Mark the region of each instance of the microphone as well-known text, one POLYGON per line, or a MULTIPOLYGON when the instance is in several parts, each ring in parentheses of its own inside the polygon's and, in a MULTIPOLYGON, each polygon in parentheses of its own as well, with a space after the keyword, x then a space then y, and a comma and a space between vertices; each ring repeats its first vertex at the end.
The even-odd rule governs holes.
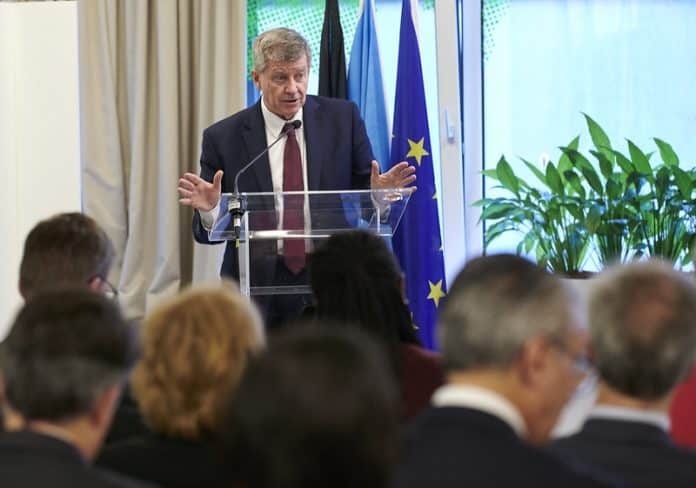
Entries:
POLYGON ((296 130, 300 128, 303 123, 299 120, 295 120, 290 123, 290 125, 283 130, 277 138, 260 153, 256 156, 248 163, 237 172, 234 179, 234 193, 237 194, 239 193, 238 186, 239 177, 245 172, 258 160, 265 154, 277 143, 292 130, 296 130))
POLYGON ((233 221, 233 225, 236 238, 238 240, 240 236, 241 224, 241 219, 246 211, 247 207, 246 198, 242 198, 239 192, 239 177, 245 172, 277 143, 292 130, 296 130, 300 128, 303 123, 299 120, 294 120, 283 130, 275 140, 236 173, 234 180, 234 192, 228 202, 228 212, 232 215, 233 221))

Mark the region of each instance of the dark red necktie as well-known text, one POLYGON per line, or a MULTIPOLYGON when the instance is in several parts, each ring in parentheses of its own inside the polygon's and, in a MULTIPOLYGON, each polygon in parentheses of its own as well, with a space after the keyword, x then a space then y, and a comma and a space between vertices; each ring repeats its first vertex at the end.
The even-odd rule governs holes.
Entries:
MULTIPOLYGON (((294 127, 290 124, 285 124, 283 131, 288 130, 284 152, 283 181, 283 191, 304 191, 300 149, 296 137, 294 127)), ((283 230, 304 230, 304 195, 285 196, 283 212, 283 230)), ((284 261, 288 269, 297 274, 304 268, 306 259, 305 252, 305 239, 284 239, 283 244, 284 261)))

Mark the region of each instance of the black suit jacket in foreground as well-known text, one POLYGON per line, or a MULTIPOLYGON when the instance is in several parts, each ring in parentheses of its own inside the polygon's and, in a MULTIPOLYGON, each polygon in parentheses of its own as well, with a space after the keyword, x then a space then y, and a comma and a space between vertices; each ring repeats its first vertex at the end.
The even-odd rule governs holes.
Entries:
POLYGON ((675 446, 666 433, 657 426, 640 422, 593 418, 589 418, 577 434, 558 440, 552 444, 551 450, 565 459, 578 461, 590 466, 597 467, 606 473, 625 479, 627 486, 674 487, 696 487, 696 452, 684 450, 675 446))
POLYGON ((104 448, 97 460, 97 464, 119 473, 170 488, 194 488, 201 487, 212 488, 228 486, 224 467, 217 463, 217 454, 203 444, 182 439, 170 438, 153 434, 148 434, 120 441, 104 448))
MULTIPOLYGON (((370 143, 356 105, 349 101, 308 95, 303 108, 303 123, 307 152, 307 177, 309 190, 345 190, 369 188, 371 167, 373 155, 370 143)), ((214 175, 221 168, 224 172, 222 187, 223 193, 233 191, 234 178, 238 171, 267 146, 265 127, 260 100, 256 104, 214 124, 204 131, 201 158, 201 178, 211 182, 214 175)), ((241 192, 273 192, 269 159, 267 153, 239 178, 239 188, 241 192)), ((238 279, 238 258, 234 243, 226 246, 221 275, 238 279)), ((199 243, 209 243, 207 232, 202 226, 199 213, 195 211, 193 221, 193 235, 199 243)))
POLYGON ((473 409, 458 407, 439 407, 428 409, 418 417, 407 432, 405 445, 395 484, 396 488, 503 487, 584 487, 603 486, 593 479, 581 476, 547 453, 528 445, 517 436, 510 426, 495 416, 473 409))
POLYGON ((76 448, 56 438, 30 432, 7 432, 0 434, 0 486, 17 488, 21 487, 82 488, 142 488, 155 486, 134 480, 89 466, 85 462, 76 448))

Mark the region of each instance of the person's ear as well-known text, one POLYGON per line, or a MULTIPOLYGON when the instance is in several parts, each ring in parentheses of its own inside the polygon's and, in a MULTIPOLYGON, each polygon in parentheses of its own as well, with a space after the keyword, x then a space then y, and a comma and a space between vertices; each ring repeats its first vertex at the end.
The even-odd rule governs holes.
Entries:
POLYGON ((92 291, 99 293, 101 293, 103 286, 104 281, 100 276, 95 276, 89 280, 87 284, 88 284, 88 288, 92 291))
POLYGON ((522 348, 517 361, 518 376, 522 384, 526 387, 534 387, 539 383, 545 374, 548 366, 548 356, 550 347, 547 341, 541 337, 536 337, 527 341, 522 348))
POLYGON ((113 385, 102 392, 97 398, 89 417, 91 424, 98 427, 102 427, 110 424, 120 397, 122 389, 122 385, 113 385))
POLYGON ((251 72, 252 79, 257 89, 260 91, 261 89, 259 77, 259 73, 257 71, 253 70, 251 72))

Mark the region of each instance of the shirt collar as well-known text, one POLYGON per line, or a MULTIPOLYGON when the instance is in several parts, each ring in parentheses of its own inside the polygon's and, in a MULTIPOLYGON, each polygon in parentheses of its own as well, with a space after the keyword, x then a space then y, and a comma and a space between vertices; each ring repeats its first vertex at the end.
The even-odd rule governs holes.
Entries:
POLYGON ((265 101, 262 96, 261 108, 265 126, 273 138, 278 137, 286 123, 296 120, 303 121, 303 107, 301 107, 291 120, 286 120, 271 112, 266 106, 265 101))
POLYGON ((473 408, 493 415, 507 423, 516 433, 519 437, 523 437, 526 433, 526 427, 522 416, 519 411, 511 402, 501 395, 490 390, 480 387, 449 384, 438 388, 433 395, 432 400, 432 404, 436 407, 445 407, 449 406, 473 408))
POLYGON ((588 415, 589 418, 608 419, 613 420, 630 421, 644 423, 653 425, 665 431, 669 431, 670 427, 670 420, 667 414, 661 411, 655 410, 642 410, 633 408, 604 405, 595 405, 588 415))

